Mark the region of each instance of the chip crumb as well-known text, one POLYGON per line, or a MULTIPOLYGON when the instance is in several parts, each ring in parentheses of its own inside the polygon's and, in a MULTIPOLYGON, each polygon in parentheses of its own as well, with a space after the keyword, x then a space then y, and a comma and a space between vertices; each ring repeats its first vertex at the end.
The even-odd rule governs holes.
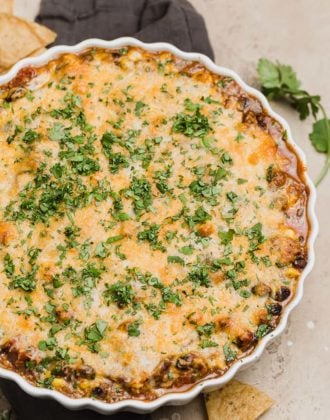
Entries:
POLYGON ((210 393, 204 394, 205 402, 209 420, 256 420, 270 408, 275 402, 266 394, 254 387, 250 385, 242 383, 236 380, 231 380, 226 386, 219 390, 210 393))
POLYGON ((312 321, 308 321, 306 324, 308 329, 312 329, 311 330, 315 328, 315 323, 312 321))

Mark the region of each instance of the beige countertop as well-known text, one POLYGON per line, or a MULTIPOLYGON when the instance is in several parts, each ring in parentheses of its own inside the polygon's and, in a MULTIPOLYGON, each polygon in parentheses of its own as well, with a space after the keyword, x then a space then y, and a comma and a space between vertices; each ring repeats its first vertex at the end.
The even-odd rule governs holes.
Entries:
MULTIPOLYGON (((256 62, 262 56, 292 65, 308 91, 320 94, 324 105, 330 113, 330 84, 329 79, 330 57, 329 51, 330 31, 330 2, 326 0, 246 0, 242 1, 224 0, 190 0, 205 19, 216 56, 216 64, 235 69, 248 84, 256 85, 256 62)), ((268 393, 276 402, 275 406, 262 418, 266 420, 308 420, 312 419, 325 420, 330 418, 330 334, 328 327, 330 316, 330 225, 327 206, 330 205, 330 174, 318 189, 317 213, 320 225, 320 233, 316 243, 316 266, 306 281, 305 294, 301 303, 291 315, 289 325, 284 334, 270 345, 259 362, 238 375, 238 379, 258 387, 268 393)), ((314 180, 323 162, 324 157, 313 150, 308 137, 312 121, 299 122, 296 112, 283 105, 273 104, 274 109, 280 113, 290 124, 295 140, 306 153, 310 176, 314 180)), ((205 420, 202 401, 198 398, 186 407, 164 407, 152 415, 152 420, 205 420)), ((16 0, 16 13, 23 17, 33 18, 38 9, 39 0, 16 0)), ((0 411, 3 404, 0 395, 0 411)))

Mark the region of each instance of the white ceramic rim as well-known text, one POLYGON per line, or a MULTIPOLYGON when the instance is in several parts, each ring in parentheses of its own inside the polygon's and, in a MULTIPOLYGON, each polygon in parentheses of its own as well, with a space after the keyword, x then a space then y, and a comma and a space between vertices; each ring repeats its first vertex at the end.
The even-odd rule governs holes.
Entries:
POLYGON ((12 380, 29 395, 42 398, 52 398, 67 408, 72 410, 85 409, 91 409, 102 414, 112 414, 118 411, 130 411, 138 413, 144 413, 151 412, 164 405, 179 405, 188 403, 203 391, 210 391, 221 387, 231 380, 240 369, 258 360, 269 342, 282 333, 286 327, 289 315, 302 299, 305 278, 311 271, 315 261, 314 244, 318 231, 318 223, 315 213, 316 190, 306 171, 306 159, 304 153, 297 144, 293 141, 290 128, 286 121, 279 115, 273 111, 264 95, 259 91, 247 85, 234 71, 217 65, 208 57, 200 53, 192 53, 184 52, 170 44, 161 42, 153 43, 144 43, 134 38, 128 37, 124 37, 109 41, 94 39, 88 39, 74 46, 54 46, 38 57, 25 58, 14 65, 9 72, 0 77, 0 85, 9 81, 23 68, 27 66, 41 66, 64 53, 78 53, 90 47, 113 48, 119 48, 127 46, 137 46, 149 51, 168 51, 183 59, 200 62, 208 69, 214 73, 231 77, 248 93, 257 98, 269 115, 279 122, 286 129, 288 136, 288 143, 291 144, 304 165, 306 183, 310 191, 308 206, 308 217, 311 225, 308 243, 309 254, 308 263, 300 278, 294 299, 287 306, 276 329, 262 339, 252 353, 232 365, 223 376, 212 379, 206 379, 194 385, 188 391, 168 393, 152 401, 142 401, 130 399, 112 403, 103 402, 89 398, 73 399, 57 391, 35 387, 18 374, 0 367, 0 378, 12 380))

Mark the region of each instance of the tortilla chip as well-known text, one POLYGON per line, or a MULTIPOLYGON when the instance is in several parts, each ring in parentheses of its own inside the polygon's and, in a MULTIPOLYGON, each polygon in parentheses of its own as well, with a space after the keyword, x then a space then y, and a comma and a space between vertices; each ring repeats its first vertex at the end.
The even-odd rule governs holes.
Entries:
POLYGON ((56 34, 47 28, 33 22, 29 22, 14 16, 0 12, 0 67, 7 68, 11 66, 21 59, 31 54, 35 51, 54 41, 56 34))
POLYGON ((44 26, 34 22, 28 22, 31 27, 33 31, 38 37, 44 46, 51 44, 56 39, 57 35, 57 34, 48 28, 44 26))
POLYGON ((13 0, 0 0, 0 13, 4 13, 13 14, 13 0))
POLYGON ((209 393, 204 395, 209 420, 256 420, 272 406, 274 402, 269 396, 250 385, 242 383, 236 380, 233 380, 223 388, 217 391, 209 393))
POLYGON ((42 46, 40 39, 32 32, 28 23, 21 19, 7 14, 0 14, 0 67, 9 67, 19 60, 42 46))

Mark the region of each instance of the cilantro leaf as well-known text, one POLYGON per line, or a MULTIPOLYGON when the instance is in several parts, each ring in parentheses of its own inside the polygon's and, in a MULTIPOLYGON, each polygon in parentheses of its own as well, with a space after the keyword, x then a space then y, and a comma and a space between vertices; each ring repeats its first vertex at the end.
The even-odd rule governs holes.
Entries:
POLYGON ((277 89, 286 88, 294 91, 299 89, 300 85, 300 82, 291 66, 278 63, 276 64, 265 58, 261 58, 258 63, 257 68, 259 75, 260 81, 264 89, 275 89, 273 93, 275 93, 277 89))
POLYGON ((257 69, 261 83, 264 88, 279 88, 281 84, 280 79, 280 75, 277 66, 273 63, 267 59, 263 58, 261 58, 258 62, 257 69))
POLYGON ((294 90, 299 89, 301 83, 298 79, 296 74, 293 69, 290 65, 285 65, 278 63, 277 68, 279 72, 281 85, 287 86, 290 89, 294 90))
POLYGON ((312 115, 316 121, 313 125, 313 131, 308 135, 315 149, 319 152, 327 154, 325 163, 315 183, 317 187, 326 175, 330 167, 330 121, 324 108, 321 103, 321 97, 318 95, 312 95, 300 88, 301 84, 295 72, 291 66, 272 62, 264 57, 258 60, 257 70, 261 84, 262 92, 266 95, 268 99, 279 99, 287 101, 299 114, 300 119, 303 120, 312 115), (323 119, 316 119, 319 112, 322 114, 323 119))
POLYGON ((309 135, 310 140, 311 140, 313 145, 318 152, 320 152, 324 153, 328 152, 329 147, 328 132, 327 124, 329 125, 330 123, 330 119, 328 119, 328 124, 327 122, 326 124, 326 119, 322 119, 317 121, 313 124, 313 130, 309 135))
POLYGON ((299 89, 301 84, 291 66, 278 63, 274 63, 267 59, 261 58, 258 63, 257 68, 263 92, 269 99, 286 99, 298 112, 301 120, 306 119, 311 113, 315 118, 319 110, 320 96, 316 95, 311 95, 304 90, 299 89))

